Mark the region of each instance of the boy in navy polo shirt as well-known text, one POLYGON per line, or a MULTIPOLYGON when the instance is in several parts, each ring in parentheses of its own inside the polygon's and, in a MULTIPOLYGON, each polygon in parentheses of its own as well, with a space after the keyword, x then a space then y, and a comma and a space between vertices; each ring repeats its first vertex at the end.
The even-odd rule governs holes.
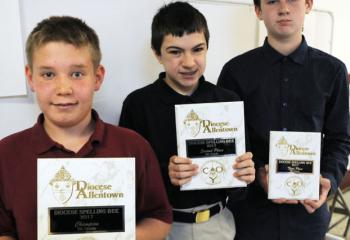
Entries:
MULTIPOLYGON (((188 240, 196 239, 204 240, 208 239, 233 240, 235 233, 235 224, 231 212, 225 208, 226 200, 229 194, 233 201, 243 197, 244 189, 220 189, 210 190, 180 191, 179 186, 188 182, 198 172, 198 166, 191 163, 191 159, 178 157, 177 152, 174 105, 179 104, 238 101, 239 99, 235 93, 220 88, 204 80, 203 74, 205 67, 209 36, 206 20, 200 12, 189 4, 184 2, 174 2, 162 7, 154 17, 152 25, 152 48, 157 59, 163 65, 165 72, 160 73, 159 78, 154 83, 133 92, 125 99, 120 119, 120 125, 136 130, 150 142, 159 160, 169 199, 173 207, 174 221, 169 239, 188 240), (195 223, 195 217, 199 211, 209 210, 211 217, 200 223, 195 223)), ((234 176, 249 183, 255 179, 255 172, 251 153, 246 153, 236 159, 232 159, 232 165, 237 170, 234 176)))
POLYGON ((326 200, 330 192, 335 191, 340 183, 346 169, 349 150, 349 111, 347 73, 345 66, 341 61, 330 55, 308 46, 302 32, 305 15, 311 11, 313 4, 313 0, 280 0, 274 1, 254 0, 255 9, 257 17, 265 23, 268 35, 262 47, 254 49, 232 59, 224 67, 217 82, 219 86, 235 91, 245 103, 248 132, 257 171, 257 181, 249 186, 248 196, 246 200, 235 204, 233 210, 237 216, 237 239, 248 240, 264 239, 275 240, 318 240, 323 239, 327 230, 330 218, 326 200), (268 186, 267 169, 269 150, 269 131, 287 131, 322 132, 320 197, 318 201, 310 200, 298 201, 294 200, 278 199, 271 201, 267 199, 268 186))

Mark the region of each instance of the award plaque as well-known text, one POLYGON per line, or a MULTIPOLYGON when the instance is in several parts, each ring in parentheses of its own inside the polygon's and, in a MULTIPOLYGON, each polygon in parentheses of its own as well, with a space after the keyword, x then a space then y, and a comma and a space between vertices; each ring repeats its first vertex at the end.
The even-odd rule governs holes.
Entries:
POLYGON ((111 239, 126 240, 135 239, 135 162, 134 158, 70 158, 50 159, 38 159, 37 171, 38 175, 37 180, 37 192, 38 240, 102 240, 111 239))
POLYGON ((320 173, 320 161, 321 139, 321 134, 313 132, 297 132, 275 131, 271 131, 270 134, 269 170, 269 176, 268 199, 277 199, 282 198, 300 200, 308 199, 319 200, 320 173))
POLYGON ((181 190, 210 189, 240 187, 245 187, 246 183, 237 179, 232 175, 234 171, 232 167, 236 157, 245 153, 245 136, 244 113, 243 102, 229 102, 211 103, 193 104, 175 105, 176 125, 177 142, 178 156, 190 158, 194 164, 199 165, 199 174, 193 177, 191 181, 185 185, 181 186, 181 190))

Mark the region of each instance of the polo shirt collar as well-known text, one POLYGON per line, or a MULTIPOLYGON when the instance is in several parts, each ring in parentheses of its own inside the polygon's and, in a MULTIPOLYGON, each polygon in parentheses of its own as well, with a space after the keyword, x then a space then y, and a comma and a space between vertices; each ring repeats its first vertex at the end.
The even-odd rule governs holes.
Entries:
POLYGON ((205 90, 205 80, 204 75, 200 77, 198 86, 196 90, 189 96, 180 94, 171 88, 165 81, 165 72, 160 72, 159 77, 154 83, 156 87, 157 91, 161 100, 167 104, 176 104, 187 103, 190 98, 194 103, 198 101, 197 100, 199 97, 200 99, 203 94, 205 90))
POLYGON ((267 59, 270 64, 273 64, 287 58, 298 64, 303 65, 305 64, 307 54, 308 46, 304 36, 302 36, 302 41, 299 47, 293 52, 289 55, 285 56, 281 54, 272 47, 268 42, 267 36, 262 47, 262 49, 263 53, 267 59))
MULTIPOLYGON (((46 132, 43 125, 44 121, 44 116, 42 112, 38 117, 37 123, 33 126, 33 137, 36 144, 35 143, 36 148, 36 152, 38 155, 46 152, 52 149, 53 148, 61 148, 62 150, 63 146, 62 145, 52 140, 46 132)), ((95 128, 94 132, 90 138, 89 142, 92 143, 98 143, 102 142, 104 135, 105 130, 105 126, 104 122, 100 119, 96 111, 92 109, 92 117, 95 121, 95 128)))

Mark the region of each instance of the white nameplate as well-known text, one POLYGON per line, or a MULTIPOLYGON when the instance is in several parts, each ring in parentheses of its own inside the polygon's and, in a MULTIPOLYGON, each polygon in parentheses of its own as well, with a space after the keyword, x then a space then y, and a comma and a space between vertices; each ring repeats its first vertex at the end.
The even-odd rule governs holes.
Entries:
POLYGON ((321 138, 321 134, 313 132, 297 132, 275 131, 271 131, 270 134, 269 170, 269 176, 268 199, 277 199, 281 198, 302 200, 304 199, 308 199, 319 200, 320 173, 320 160, 321 138))
POLYGON ((240 187, 246 186, 245 182, 239 180, 232 175, 234 171, 232 167, 236 157, 245 153, 245 136, 244 113, 243 102, 227 102, 213 103, 193 104, 175 105, 177 142, 178 156, 185 157, 192 159, 193 163, 199 165, 199 174, 193 177, 191 181, 181 187, 181 190, 210 189, 240 187))
POLYGON ((115 239, 126 240, 135 239, 135 162, 134 158, 61 158, 59 159, 38 159, 37 172, 37 194, 38 204, 37 208, 38 222, 38 239, 43 240, 81 240, 85 239, 98 240, 115 239))

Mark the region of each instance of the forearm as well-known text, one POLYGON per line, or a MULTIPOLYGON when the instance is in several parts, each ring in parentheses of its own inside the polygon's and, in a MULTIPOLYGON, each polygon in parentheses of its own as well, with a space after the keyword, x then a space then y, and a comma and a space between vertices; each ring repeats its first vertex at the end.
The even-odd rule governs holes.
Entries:
POLYGON ((332 194, 336 190, 340 183, 345 173, 348 162, 349 144, 347 141, 340 139, 333 138, 332 140, 326 139, 324 146, 325 151, 321 160, 321 173, 323 177, 328 178, 331 182, 331 190, 332 194))
POLYGON ((0 236, 0 240, 15 240, 15 238, 8 236, 0 236))
MULTIPOLYGON (((137 224, 136 229, 136 239, 139 240, 164 240, 170 230, 171 226, 171 224, 166 223, 162 221, 152 218, 145 218, 137 224)), ((10 239, 5 239, 8 240, 10 239)))

